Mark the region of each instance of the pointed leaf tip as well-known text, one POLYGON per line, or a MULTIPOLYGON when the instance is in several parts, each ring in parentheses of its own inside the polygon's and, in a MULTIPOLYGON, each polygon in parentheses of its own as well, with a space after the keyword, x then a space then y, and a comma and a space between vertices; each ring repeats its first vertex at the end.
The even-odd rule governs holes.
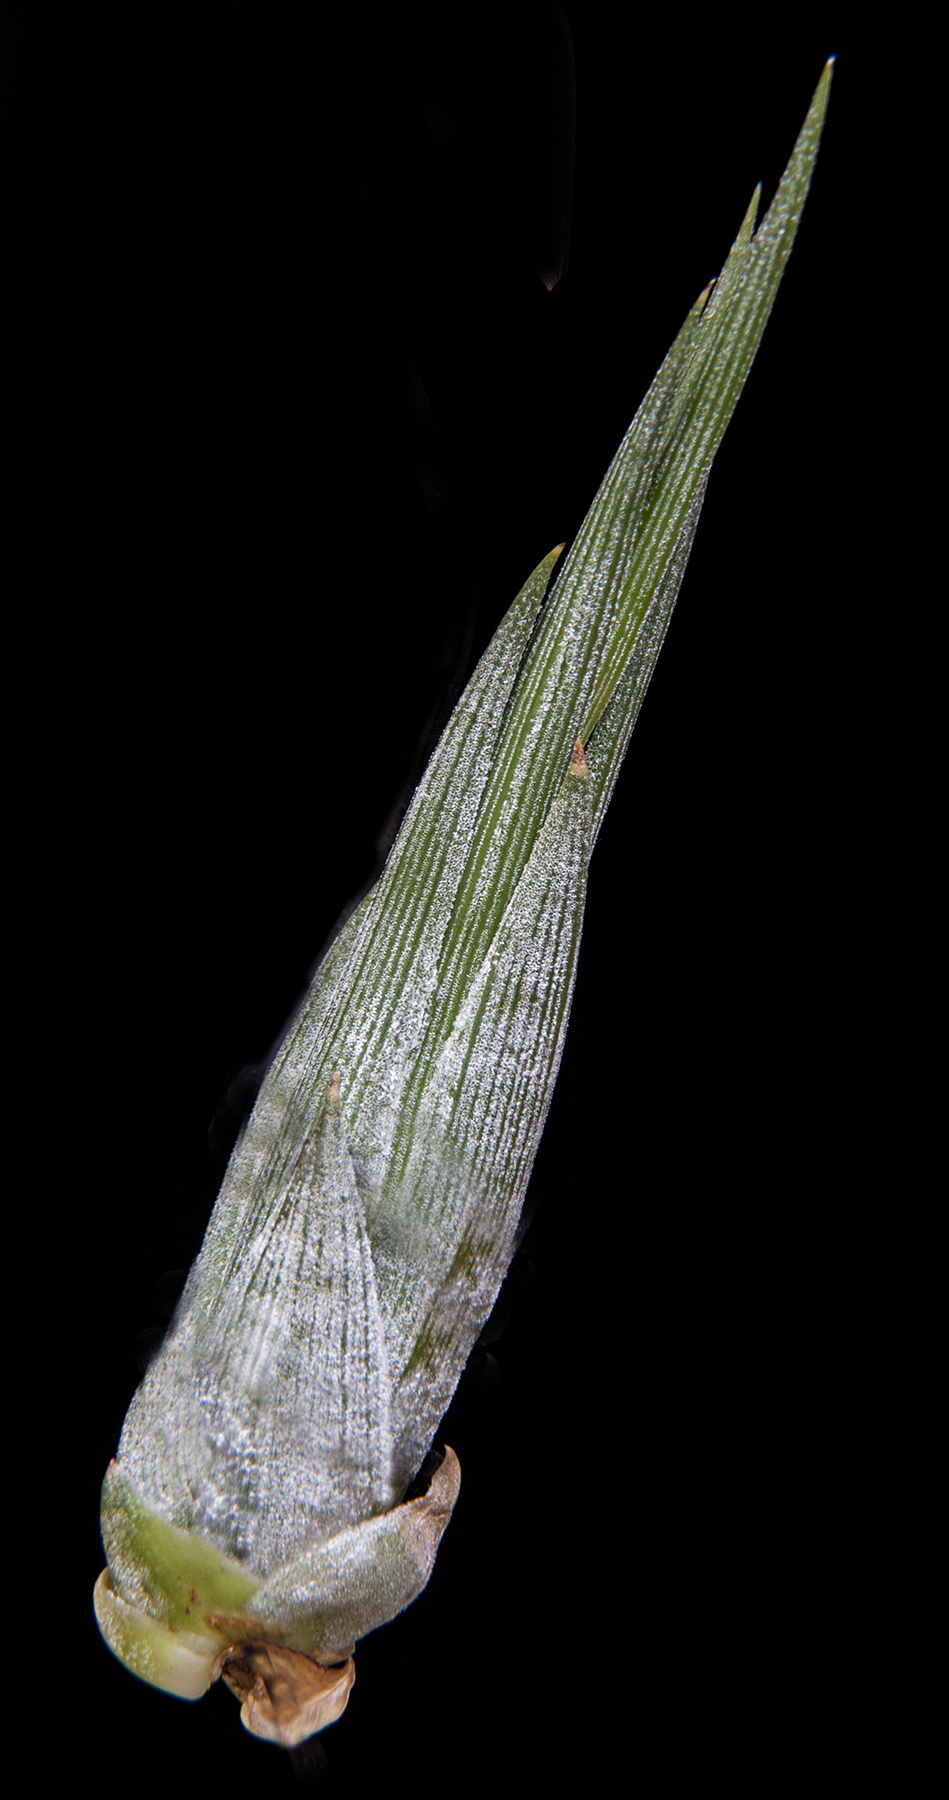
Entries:
POLYGON ((737 244, 742 245, 749 244, 753 236, 761 200, 762 190, 762 185, 760 181, 756 186, 750 200, 738 234, 737 244))
POLYGON ((811 115, 821 124, 826 113, 829 91, 834 72, 836 58, 833 54, 826 61, 818 84, 811 101, 811 105, 805 127, 811 121, 811 115))

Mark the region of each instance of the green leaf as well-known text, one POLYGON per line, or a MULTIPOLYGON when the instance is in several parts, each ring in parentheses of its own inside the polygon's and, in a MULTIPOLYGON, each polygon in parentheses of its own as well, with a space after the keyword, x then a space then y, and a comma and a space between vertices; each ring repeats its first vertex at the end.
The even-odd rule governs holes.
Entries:
MULTIPOLYGON (((667 620, 684 570, 708 473, 756 353, 793 243, 812 174, 833 73, 829 61, 771 207, 757 234, 751 236, 758 195, 754 196, 710 302, 700 295, 634 418, 548 599, 506 719, 443 955, 447 986, 441 1004, 448 1013, 490 940, 563 774, 576 738, 587 747, 623 676, 644 651, 651 670, 656 655, 636 642, 661 594, 667 620)), ((595 762, 601 784, 616 775, 616 750, 595 762)), ((625 741, 614 720, 607 732, 611 742, 625 741)))

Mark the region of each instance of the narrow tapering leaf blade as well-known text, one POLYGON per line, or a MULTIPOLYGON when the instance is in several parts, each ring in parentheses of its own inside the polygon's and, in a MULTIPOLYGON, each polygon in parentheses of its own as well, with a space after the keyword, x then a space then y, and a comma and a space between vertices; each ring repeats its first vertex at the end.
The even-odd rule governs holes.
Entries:
POLYGON ((443 955, 445 974, 441 1002, 447 1018, 490 939, 561 777, 559 772, 575 738, 587 743, 633 657, 637 634, 681 553, 682 537, 694 528, 694 508, 758 346, 796 233, 816 157, 832 73, 828 63, 775 199, 757 234, 751 235, 758 198, 754 196, 710 304, 701 295, 637 414, 550 594, 505 723, 443 955))
POLYGON ((525 1191, 556 1078, 569 1012, 581 932, 590 848, 590 781, 585 759, 577 751, 481 967, 473 978, 449 1036, 429 1058, 424 1047, 403 1104, 390 1171, 371 1224, 374 1254, 385 1311, 393 1382, 392 1419, 396 1478, 408 1479, 430 1443, 478 1332, 488 1314, 511 1257, 525 1191))
POLYGON ((303 1005, 266 1078, 247 1128, 233 1155, 202 1252, 203 1259, 227 1260, 235 1240, 245 1241, 262 1225, 274 1186, 282 1180, 333 1073, 339 1070, 348 1125, 363 1181, 371 1186, 387 1157, 393 1124, 413 1053, 427 1023, 441 944, 464 867, 504 715, 561 546, 545 557, 518 595, 463 693, 410 805, 381 877, 347 923, 317 971, 303 1005))

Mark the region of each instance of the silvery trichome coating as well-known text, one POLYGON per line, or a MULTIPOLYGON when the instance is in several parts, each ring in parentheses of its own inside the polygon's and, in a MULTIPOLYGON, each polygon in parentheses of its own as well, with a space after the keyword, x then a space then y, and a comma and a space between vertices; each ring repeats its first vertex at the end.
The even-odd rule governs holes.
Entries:
POLYGON ((459 1491, 459 1462, 449 1448, 431 1476, 418 1477, 470 1351, 487 1319, 515 1247, 525 1191, 557 1074, 576 969, 589 858, 676 600, 713 460, 763 333, 807 195, 832 76, 828 63, 772 206, 756 232, 756 193, 720 278, 697 299, 644 399, 568 556, 548 554, 523 586, 466 688, 417 790, 380 878, 335 939, 271 1068, 231 1162, 171 1331, 133 1399, 103 1490, 102 1529, 108 1563, 95 1588, 96 1615, 107 1643, 130 1670, 156 1686, 193 1700, 221 1675, 241 1699, 243 1722, 258 1735, 292 1746, 338 1717, 349 1699, 356 1641, 406 1608, 426 1583, 459 1491))

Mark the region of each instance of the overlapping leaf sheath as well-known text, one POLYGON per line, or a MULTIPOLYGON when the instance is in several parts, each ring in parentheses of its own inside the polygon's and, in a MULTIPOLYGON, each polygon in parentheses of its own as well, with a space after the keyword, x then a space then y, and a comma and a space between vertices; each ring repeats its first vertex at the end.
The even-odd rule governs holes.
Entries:
MULTIPOLYGON (((200 1539, 261 1584, 246 1603, 279 1632, 282 1606, 291 1606, 296 1645, 329 1645, 335 1558, 355 1555, 353 1533, 391 1513, 421 1462, 508 1266, 530 1170, 559 1064, 576 966, 589 857, 678 593, 703 500, 708 472, 763 331, 806 197, 829 88, 829 64, 772 207, 755 235, 753 200, 719 282, 694 305, 641 406, 550 594, 546 594, 558 551, 545 558, 518 596, 463 695, 414 798, 381 878, 332 945, 266 1081, 231 1164, 172 1332, 131 1405, 119 1448, 119 1470, 145 1511, 200 1539)), ((346 1629, 380 1622, 361 1573, 346 1629)), ((146 1588, 122 1594, 120 1570, 114 1605, 149 1605, 146 1588)), ((420 1577, 409 1570, 391 1581, 403 1604, 420 1577)), ((417 1566, 429 1568, 437 1533, 417 1566)))
MULTIPOLYGON (((247 1265, 277 1251, 269 1223, 299 1164, 301 1145, 324 1110, 328 1088, 339 1077, 338 1109, 362 1220, 373 1250, 374 1279, 384 1322, 386 1358, 363 1370, 367 1385, 379 1383, 378 1412, 387 1412, 393 1446, 399 1443, 406 1427, 397 1392, 414 1344, 405 1352, 406 1321, 398 1314, 406 1267, 420 1267, 426 1255, 443 1257, 461 1186, 475 1192, 448 1139, 438 1147, 445 1168, 425 1207, 411 1191, 411 1177, 393 1165, 412 1133, 399 1131, 405 1092, 419 1055, 439 986, 440 952, 491 765, 493 745, 557 553, 551 555, 526 585, 477 670, 427 770, 382 877, 330 949, 290 1035, 268 1076, 243 1139, 236 1149, 173 1331, 134 1399, 123 1433, 118 1457, 143 1496, 177 1524, 200 1531, 226 1555, 242 1556, 265 1576, 318 1539, 386 1507, 414 1471, 393 1454, 386 1474, 391 1489, 367 1507, 364 1473, 340 1490, 346 1501, 314 1525, 324 1473, 315 1465, 300 1492, 272 1492, 263 1440, 270 1437, 266 1408, 245 1409, 240 1420, 208 1409, 200 1375, 208 1332, 231 1309, 231 1293, 262 1281, 247 1265)), ((304 1400, 295 1427, 300 1445, 319 1440, 319 1395, 342 1379, 336 1298, 339 1276, 332 1255, 323 1255, 311 1343, 324 1368, 310 1371, 309 1404, 304 1400)), ((313 1208, 339 1207, 342 1196, 312 1193, 313 1208)), ((492 1301, 482 1294, 481 1318, 492 1301)))

